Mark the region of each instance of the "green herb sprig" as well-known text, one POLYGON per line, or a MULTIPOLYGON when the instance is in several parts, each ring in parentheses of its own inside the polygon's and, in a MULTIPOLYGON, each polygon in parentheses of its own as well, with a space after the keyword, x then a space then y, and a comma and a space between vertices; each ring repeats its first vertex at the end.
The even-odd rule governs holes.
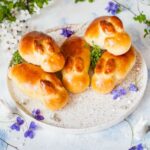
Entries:
POLYGON ((95 68, 97 62, 102 55, 104 51, 105 50, 102 50, 97 44, 96 46, 93 42, 93 45, 91 47, 91 67, 94 68, 95 68))
POLYGON ((138 22, 141 23, 142 23, 146 25, 146 28, 144 30, 144 34, 145 32, 144 37, 144 38, 149 35, 150 35, 150 20, 147 19, 146 15, 142 12, 138 15, 134 16, 134 18, 133 19, 138 22))
POLYGON ((12 59, 10 63, 10 67, 11 66, 23 63, 24 61, 25 63, 25 61, 20 55, 18 51, 14 52, 12 59))

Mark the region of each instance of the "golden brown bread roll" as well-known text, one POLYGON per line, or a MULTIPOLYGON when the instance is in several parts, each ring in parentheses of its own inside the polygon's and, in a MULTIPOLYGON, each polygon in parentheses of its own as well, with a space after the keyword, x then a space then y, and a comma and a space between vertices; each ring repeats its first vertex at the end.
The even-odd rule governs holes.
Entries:
POLYGON ((28 33, 23 36, 19 43, 19 52, 22 57, 23 58, 28 62, 33 64, 41 66, 42 69, 47 72, 55 72, 59 71, 63 68, 65 61, 63 56, 61 52, 60 53, 60 49, 54 40, 49 36, 43 33, 35 31, 28 33))
POLYGON ((95 68, 93 77, 92 78, 92 88, 96 91, 101 93, 104 94, 111 92, 114 88, 117 85, 123 80, 124 80, 127 75, 132 68, 135 63, 136 57, 135 50, 132 46, 129 51, 126 53, 122 55, 118 56, 113 55, 108 52, 104 52, 104 53, 97 63, 95 68))
POLYGON ((90 48, 88 44, 80 37, 79 37, 74 36, 67 39, 66 40, 63 44, 61 48, 63 54, 64 54, 66 61, 65 65, 62 71, 63 83, 66 88, 67 89, 71 92, 74 93, 78 93, 84 91, 89 85, 89 83, 90 81, 88 72, 90 64, 90 48))
POLYGON ((114 16, 103 16, 105 17, 100 17, 96 19, 90 24, 85 33, 85 39, 91 46, 94 42, 94 44, 100 46, 100 48, 105 49, 109 52, 115 55, 121 55, 125 53, 130 49, 131 45, 131 39, 130 37, 124 30, 122 22, 118 17, 114 16))
POLYGON ((30 64, 26 63, 22 63, 22 64, 15 65, 9 68, 8 76, 18 87, 23 93, 34 99, 39 99, 43 101, 46 107, 47 107, 52 110, 56 110, 60 109, 66 105, 68 101, 68 94, 61 82, 55 75, 56 74, 48 73, 44 72, 40 67, 30 64))

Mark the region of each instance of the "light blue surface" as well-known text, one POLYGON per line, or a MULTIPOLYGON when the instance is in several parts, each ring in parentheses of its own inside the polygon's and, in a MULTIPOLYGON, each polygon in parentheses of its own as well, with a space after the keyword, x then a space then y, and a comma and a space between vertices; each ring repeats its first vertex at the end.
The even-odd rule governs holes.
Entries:
MULTIPOLYGON (((128 122, 124 121, 119 124, 107 130, 100 132, 89 134, 80 135, 60 134, 44 129, 37 131, 36 138, 31 141, 26 142, 25 146, 20 146, 20 150, 34 150, 32 149, 41 150, 51 150, 49 149, 56 150, 127 150, 131 145, 132 135, 131 128, 128 122)), ((105 10, 108 0, 95 0, 95 3, 84 3, 74 4, 72 0, 56 0, 51 6, 42 10, 41 15, 35 17, 31 20, 30 24, 36 27, 37 30, 43 30, 54 27, 66 24, 78 23, 82 23, 90 20, 90 21, 94 18, 98 16, 105 15, 109 15, 105 10)), ((127 11, 124 11, 118 15, 123 21, 124 25, 131 36, 134 44, 143 55, 147 65, 148 69, 148 77, 149 77, 146 91, 142 102, 133 114, 126 119, 129 120, 133 128, 134 128, 140 119, 144 118, 150 122, 150 39, 143 39, 143 31, 144 25, 134 22, 132 18, 133 18, 132 14, 127 11)), ((147 134, 143 139, 139 141, 136 140, 132 141, 136 144, 141 142, 146 144, 150 149, 150 134, 147 134)), ((137 11, 137 5, 135 0, 129 1, 124 1, 120 0, 120 2, 127 4, 135 11, 137 11)), ((144 6, 146 5, 141 4, 140 9, 146 12, 150 16, 150 12, 149 14, 150 7, 144 6)), ((12 132, 7 135, 11 137, 13 143, 16 144, 13 138, 18 136, 12 132)), ((24 141, 23 134, 24 133, 20 133, 20 143, 24 141)), ((7 94, 6 96, 5 90, 1 95, 2 98, 7 99, 7 94)), ((0 91, 3 91, 3 87, 0 87, 0 91)), ((5 81, 1 81, 2 84, 5 81)))
POLYGON ((0 150, 5 150, 6 148, 6 143, 4 143, 1 139, 6 140, 7 139, 6 136, 7 138, 6 133, 5 131, 0 129, 0 138, 1 138, 0 141, 0 150))

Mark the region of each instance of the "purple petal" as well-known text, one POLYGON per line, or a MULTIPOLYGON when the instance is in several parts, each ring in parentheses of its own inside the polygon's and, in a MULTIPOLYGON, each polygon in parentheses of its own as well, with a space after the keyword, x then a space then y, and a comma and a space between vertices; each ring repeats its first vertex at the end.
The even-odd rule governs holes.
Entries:
POLYGON ((17 117, 17 119, 16 120, 18 125, 22 125, 24 122, 24 121, 21 117, 17 117))
POLYGON ((118 89, 117 91, 116 89, 111 92, 112 95, 116 95, 118 93, 118 89))
POLYGON ((16 123, 13 124, 9 127, 13 130, 20 131, 20 126, 16 123))
POLYGON ((44 116, 40 115, 36 115, 38 116, 35 116, 35 119, 40 121, 43 120, 44 120, 44 116))
POLYGON ((24 137, 27 138, 28 137, 32 139, 33 137, 34 139, 34 132, 32 130, 28 130, 24 133, 24 137))
POLYGON ((136 150, 136 146, 132 146, 134 147, 129 148, 129 150, 136 150))
POLYGON ((110 0, 108 4, 109 6, 110 7, 111 7, 115 4, 111 1, 110 0))
POLYGON ((106 11, 110 13, 113 15, 115 15, 117 12, 119 8, 119 5, 116 3, 110 1, 108 4, 108 6, 104 9, 108 10, 106 11))
POLYGON ((137 146, 134 146, 129 149, 130 150, 144 150, 144 148, 142 144, 138 144, 137 146))
POLYGON ((129 87, 129 90, 132 91, 137 92, 138 91, 138 87, 134 84, 131 83, 129 87))
POLYGON ((67 28, 63 28, 62 31, 61 35, 63 35, 63 36, 68 38, 69 37, 73 34, 74 34, 74 31, 71 31, 71 30, 67 28))
POLYGON ((113 95, 113 99, 115 100, 120 96, 116 94, 117 95, 113 95))
POLYGON ((127 94, 126 90, 124 88, 120 88, 119 90, 120 96, 125 95, 127 94))
POLYGON ((144 148, 142 144, 138 144, 137 146, 137 150, 143 150, 144 148))
POLYGON ((32 111, 32 115, 35 116, 40 114, 41 113, 39 109, 35 109, 32 111))
POLYGON ((35 130, 37 128, 37 124, 36 126, 35 122, 32 121, 30 124, 29 129, 35 130))
POLYGON ((111 10, 111 14, 114 15, 116 14, 116 10, 111 10))

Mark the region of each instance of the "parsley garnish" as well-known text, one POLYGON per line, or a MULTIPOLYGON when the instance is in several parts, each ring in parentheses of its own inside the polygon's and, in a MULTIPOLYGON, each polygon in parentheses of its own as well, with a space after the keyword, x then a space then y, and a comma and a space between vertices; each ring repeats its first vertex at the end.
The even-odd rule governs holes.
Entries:
POLYGON ((17 51, 15 52, 14 52, 11 62, 10 61, 10 66, 16 65, 21 63, 26 62, 24 60, 20 55, 18 51, 17 51))
POLYGON ((104 51, 105 50, 102 50, 97 44, 96 46, 93 42, 93 45, 91 47, 91 67, 94 68, 95 68, 97 62, 102 55, 104 51))

